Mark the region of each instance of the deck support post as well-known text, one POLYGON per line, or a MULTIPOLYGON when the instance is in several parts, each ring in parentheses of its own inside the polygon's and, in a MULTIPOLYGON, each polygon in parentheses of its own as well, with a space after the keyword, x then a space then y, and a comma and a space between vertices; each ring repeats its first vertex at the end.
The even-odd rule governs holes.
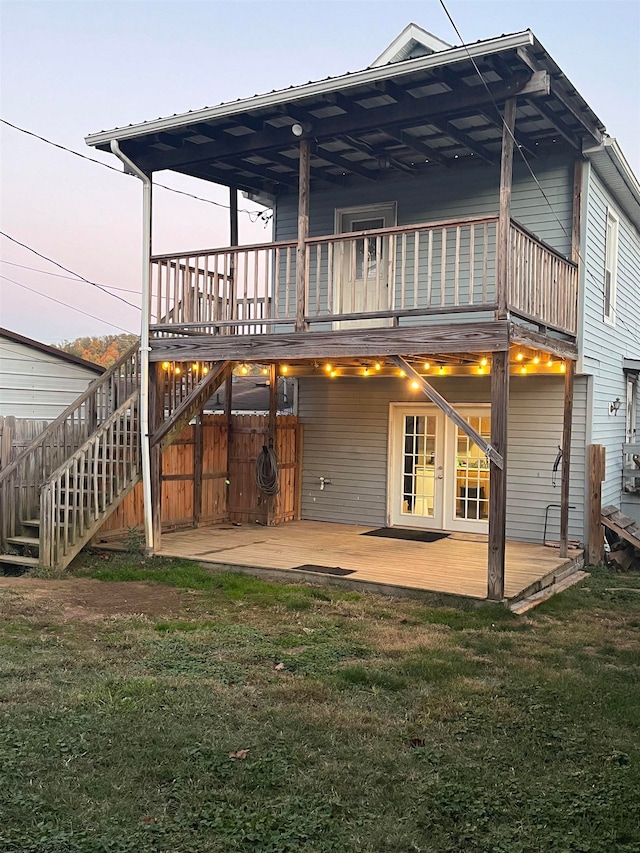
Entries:
POLYGON ((508 309, 510 214, 512 183, 514 135, 516 111, 516 97, 506 99, 504 113, 502 143, 500 183, 500 196, 499 217, 497 235, 496 282, 496 300, 498 307, 496 314, 496 319, 504 319, 508 317, 508 309))
POLYGON ((193 469, 194 473, 193 498, 194 509, 193 514, 193 519, 194 527, 199 527, 202 510, 203 480, 203 415, 201 411, 196 417, 194 429, 194 456, 193 469))
POLYGON ((231 370, 225 381, 224 413, 226 426, 226 490, 225 494, 226 502, 226 509, 227 517, 229 512, 231 456, 231 449, 233 440, 232 427, 232 410, 233 388, 233 364, 231 370))
MULTIPOLYGON (((151 446, 150 453, 151 518, 153 537, 153 549, 156 553, 160 550, 161 544, 162 509, 162 445, 158 443, 151 446)), ((162 423, 164 418, 165 390, 165 373, 160 363, 156 363, 150 373, 149 401, 150 405, 150 432, 152 436, 162 423)))
POLYGON ((570 469, 571 442, 574 386, 575 362, 567 359, 564 386, 564 401, 562 447, 561 480, 560 538, 560 556, 566 558, 568 554, 570 469))
MULTIPOLYGON (((278 379, 277 366, 274 362, 269 365, 269 404, 268 427, 268 444, 276 450, 277 446, 277 405, 278 379)), ((267 509, 266 526, 274 526, 276 522, 276 507, 277 495, 267 497, 267 509)))
POLYGON ((303 331, 306 327, 305 321, 306 307, 306 243, 309 233, 310 146, 309 139, 301 139, 299 151, 299 185, 298 208, 298 224, 296 258, 296 318, 295 327, 296 331, 303 331))
POLYGON ((490 461, 489 531, 488 542, 488 584, 487 597, 491 600, 500 601, 504 598, 505 578, 506 508, 507 474, 507 438, 509 391, 509 351, 494 353, 491 369, 491 445, 501 455, 503 463, 502 468, 490 461))

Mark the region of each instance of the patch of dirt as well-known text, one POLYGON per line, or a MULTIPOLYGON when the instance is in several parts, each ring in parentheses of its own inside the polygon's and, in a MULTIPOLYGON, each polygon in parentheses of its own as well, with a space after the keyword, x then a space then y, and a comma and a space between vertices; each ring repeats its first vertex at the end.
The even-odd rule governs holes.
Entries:
POLYGON ((159 585, 131 582, 104 582, 92 579, 52 580, 0 577, 0 611, 19 613, 24 616, 49 615, 65 620, 95 621, 105 617, 139 614, 152 617, 180 613, 183 609, 183 602, 178 589, 159 585))

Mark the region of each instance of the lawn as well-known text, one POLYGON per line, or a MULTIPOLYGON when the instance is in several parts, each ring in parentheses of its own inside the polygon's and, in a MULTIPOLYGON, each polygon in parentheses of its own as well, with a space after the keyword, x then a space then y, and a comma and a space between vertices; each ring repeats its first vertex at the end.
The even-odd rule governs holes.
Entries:
POLYGON ((126 556, 85 557, 67 580, 0 578, 0 850, 4 853, 165 853, 321 853, 337 851, 360 853, 638 853, 640 844, 640 575, 595 571, 585 581, 520 618, 497 606, 455 609, 435 600, 394 600, 322 587, 276 584, 234 574, 215 574, 181 561, 148 561, 126 556))

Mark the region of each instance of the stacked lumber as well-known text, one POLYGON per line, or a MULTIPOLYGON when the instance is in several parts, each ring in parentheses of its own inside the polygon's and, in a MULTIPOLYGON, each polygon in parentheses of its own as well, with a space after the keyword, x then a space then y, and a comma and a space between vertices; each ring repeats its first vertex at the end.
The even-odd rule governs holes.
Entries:
POLYGON ((611 550, 607 556, 607 564, 618 571, 640 571, 640 525, 633 519, 624 515, 613 504, 602 508, 602 524, 616 535, 617 539, 611 546, 611 550))

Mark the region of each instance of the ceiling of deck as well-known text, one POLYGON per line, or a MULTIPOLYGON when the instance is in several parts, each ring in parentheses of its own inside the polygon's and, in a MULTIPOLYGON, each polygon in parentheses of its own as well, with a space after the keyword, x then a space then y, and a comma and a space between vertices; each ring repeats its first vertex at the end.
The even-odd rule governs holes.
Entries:
MULTIPOLYGON (((499 163, 502 132, 501 112, 506 98, 518 93, 515 139, 530 160, 557 151, 581 152, 583 145, 601 141, 604 127, 544 50, 536 41, 531 47, 507 50, 476 58, 483 81, 470 59, 432 68, 407 71, 392 78, 342 87, 309 96, 292 95, 292 100, 202 121, 196 117, 158 132, 157 126, 120 141, 121 149, 148 173, 167 169, 255 193, 274 195, 298 191, 298 141, 291 128, 299 124, 311 142, 311 187, 349 186, 468 167, 477 163, 499 163), (545 72, 548 86, 544 91, 530 92, 533 72, 545 72)), ((107 141, 97 147, 109 150, 107 141)))

